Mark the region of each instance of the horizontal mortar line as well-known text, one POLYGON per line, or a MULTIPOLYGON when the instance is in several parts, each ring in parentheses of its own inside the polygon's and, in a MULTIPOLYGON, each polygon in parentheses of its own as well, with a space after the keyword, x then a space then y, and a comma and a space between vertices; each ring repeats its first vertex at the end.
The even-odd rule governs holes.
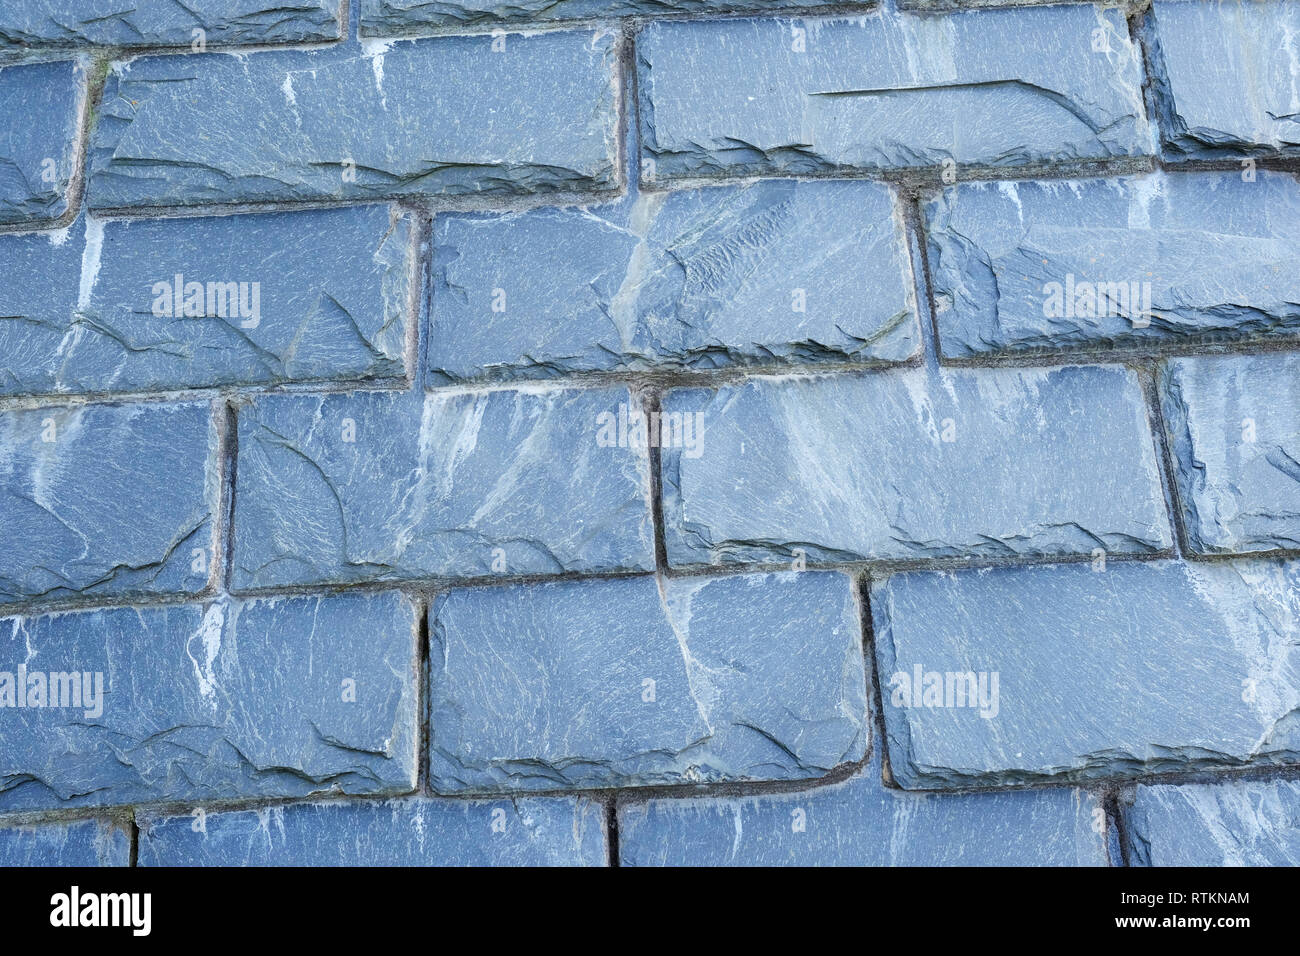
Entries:
POLYGON ((1174 358, 1205 356, 1251 356, 1300 351, 1300 329, 1270 337, 1251 338, 1236 342, 1174 341, 1163 345, 1155 341, 1149 345, 1130 348, 1093 349, 1085 347, 1071 348, 1065 347, 1060 350, 1023 350, 958 357, 940 357, 940 366, 967 369, 990 368, 1050 368, 1083 364, 1132 365, 1174 358))

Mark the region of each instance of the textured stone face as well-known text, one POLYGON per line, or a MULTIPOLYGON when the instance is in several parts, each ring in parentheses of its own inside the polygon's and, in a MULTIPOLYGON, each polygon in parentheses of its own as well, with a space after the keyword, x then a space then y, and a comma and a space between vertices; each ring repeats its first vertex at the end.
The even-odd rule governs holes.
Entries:
POLYGON ((411 224, 382 205, 282 214, 190 219, 80 221, 56 237, 33 234, 0 236, 0 390, 10 394, 135 392, 232 384, 395 377, 404 374, 403 352, 409 323, 413 322, 411 224))
POLYGON ((0 753, 0 811, 63 807, 324 793, 400 792, 416 785, 415 610, 403 596, 390 593, 281 598, 245 603, 109 609, 0 620, 0 730, 6 745, 0 753), (81 675, 80 706, 55 706, 79 699, 51 675, 81 675), (15 706, 20 673, 28 686, 24 708, 15 706), (37 683, 46 686, 45 705, 35 704, 37 683))
POLYGON ((847 575, 810 573, 657 580, 641 577, 450 591, 436 601, 430 620, 430 784, 436 792, 538 790, 738 780, 789 780, 821 776, 833 767, 862 759, 867 741, 865 678, 858 613, 847 575))
POLYGON ((1300 187, 1293 176, 1261 170, 1248 182, 1237 172, 1172 173, 1122 179, 957 185, 946 189, 926 207, 930 264, 942 355, 959 359, 1006 352, 1079 348, 1121 348, 1190 342, 1223 342, 1300 334, 1300 187))
POLYGON ((1168 430, 1190 547, 1201 553, 1249 552, 1300 548, 1300 362, 1293 353, 1255 356, 1202 357, 1167 361, 1160 377, 1161 401, 1168 430))
POLYGON ((876 183, 775 181, 748 186, 640 195, 634 203, 489 216, 440 216, 435 224, 436 278, 428 365, 439 382, 481 377, 545 377, 582 372, 654 368, 720 368, 734 365, 906 360, 916 352, 919 342, 906 248, 889 189, 876 183))
POLYGON ((233 582, 237 588, 372 580, 651 569, 653 560, 647 451, 629 445, 604 447, 597 441, 600 418, 632 403, 626 388, 539 392, 493 391, 458 395, 378 392, 323 396, 265 396, 240 411, 233 582))
POLYGON ((1165 149, 1176 156, 1199 159, 1224 158, 1246 152, 1293 152, 1300 144, 1300 123, 1296 111, 1294 35, 1300 31, 1300 4, 1291 0, 1263 3, 1228 0, 1212 3, 1159 2, 1153 3, 1153 29, 1148 30, 1156 71, 1153 92, 1156 116, 1160 120, 1165 149))
POLYGON ((85 595, 195 593, 208 585, 214 556, 211 523, 217 499, 216 443, 207 402, 128 405, 99 405, 0 412, 0 542, 0 602, 85 595))
POLYGON ((1292 623, 1300 613, 1300 564, 1276 562, 1112 562, 1100 571, 1095 564, 899 574, 872 585, 871 602, 891 771, 902 786, 912 789, 1018 784, 1044 779, 1085 779, 1202 768, 1292 762, 1300 758, 1296 719, 1300 709, 1300 660, 1292 623), (972 674, 979 684, 979 707, 970 704, 969 683, 948 675, 972 674))
POLYGON ((111 45, 132 46, 190 46, 197 41, 196 30, 201 30, 205 43, 258 43, 337 39, 340 35, 339 0, 207 0, 199 4, 185 4, 169 0, 20 0, 0 9, 0 51, 7 47, 111 45))
POLYGON ((1058 788, 1015 792, 949 795, 908 793, 882 786, 879 749, 866 768, 848 780, 802 792, 698 799, 660 799, 619 805, 618 818, 620 863, 629 866, 1106 866, 1105 813, 1096 797, 1083 791, 1058 788))
POLYGON ((756 380, 716 390, 687 389, 670 392, 662 402, 665 414, 700 415, 698 446, 662 449, 666 549, 673 565, 788 559, 801 548, 809 560, 913 559, 972 555, 1023 556, 1089 554, 1097 547, 1116 552, 1144 553, 1169 547, 1170 537, 1142 395, 1134 375, 1118 368, 1080 367, 1060 369, 913 370, 778 381, 756 380))
POLYGON ((68 189, 77 161, 79 104, 83 95, 83 74, 77 63, 69 61, 4 67, 0 72, 0 224, 56 220, 68 212, 68 189))
POLYGON ((65 823, 57 822, 0 827, 0 867, 103 866, 124 867, 130 864, 130 837, 124 827, 107 821, 86 820, 65 823))
POLYGON ((108 78, 91 144, 88 201, 93 208, 477 193, 531 193, 570 187, 609 187, 614 183, 615 119, 613 84, 616 36, 556 32, 509 38, 505 52, 493 53, 491 36, 384 42, 319 49, 141 58, 118 65, 108 78), (175 136, 178 129, 202 132, 203 136, 175 136), (472 117, 474 122, 450 122, 449 117, 472 117))
POLYGON ((1146 866, 1300 866, 1300 783, 1293 780, 1269 781, 1228 781, 1219 784, 1168 786, 1139 786, 1124 813, 1131 854, 1130 865, 1146 866))
POLYGON ((644 158, 655 163, 645 181, 732 174, 811 173, 838 169, 881 170, 943 165, 1003 167, 1136 156, 1153 150, 1141 100, 1138 60, 1121 13, 1089 7, 1055 6, 926 17, 884 12, 852 20, 792 21, 777 19, 654 23, 642 31, 637 46, 644 158))
POLYGON ((191 816, 147 816, 141 820, 140 865, 149 866, 604 866, 607 858, 603 805, 576 798, 529 797, 490 802, 414 798, 381 802, 294 804, 205 815, 204 830, 196 833, 191 816))

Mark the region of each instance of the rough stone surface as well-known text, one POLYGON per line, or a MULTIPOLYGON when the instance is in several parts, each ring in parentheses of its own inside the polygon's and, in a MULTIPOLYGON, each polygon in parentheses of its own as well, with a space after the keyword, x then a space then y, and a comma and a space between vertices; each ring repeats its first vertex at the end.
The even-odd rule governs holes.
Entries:
POLYGON ((207 585, 214 556, 212 526, 219 481, 215 456, 216 438, 207 402, 121 406, 95 405, 0 412, 0 542, 0 603, 72 596, 194 593, 207 585))
POLYGON ((1300 359, 1293 352, 1252 356, 1197 357, 1166 362, 1159 379, 1162 405, 1171 446, 1189 546, 1200 553, 1236 553, 1300 548, 1300 359))
POLYGON ((67 823, 57 822, 0 827, 0 867, 122 867, 130 864, 130 837, 124 826, 107 821, 87 820, 67 823))
POLYGON ((1249 153, 1294 153, 1300 145, 1300 116, 1296 94, 1296 35, 1300 33, 1300 4, 1292 0, 1261 2, 1233 0, 1205 3, 1160 0, 1154 3, 1147 35, 1153 62, 1153 100, 1165 149, 1176 158, 1216 159, 1249 153))
POLYGON ((79 221, 61 234, 0 235, 0 390, 8 394, 137 392, 210 386, 403 376, 407 328, 413 321, 411 222, 378 205, 295 213, 188 219, 79 221))
POLYGON ((317 49, 139 58, 116 66, 108 78, 91 145, 88 202, 94 208, 478 193, 523 193, 613 185, 616 124, 613 83, 616 34, 552 32, 509 38, 504 52, 492 52, 492 36, 377 42, 317 49), (203 136, 177 135, 177 130, 202 130, 203 136))
POLYGON ((829 561, 994 556, 1034 557, 1109 551, 1147 554, 1170 546, 1168 522, 1141 391, 1134 374, 1121 368, 1092 366, 1055 369, 910 370, 781 380, 754 380, 716 390, 686 389, 669 392, 662 402, 665 414, 699 415, 699 446, 662 448, 666 551, 673 565, 786 560, 802 551, 809 560, 829 561))
POLYGON ((439 597, 430 613, 430 786, 437 792, 530 790, 648 785, 700 781, 805 779, 863 758, 867 742, 866 687, 858 611, 848 576, 834 573, 791 573, 657 580, 643 577, 457 590, 439 597))
POLYGON ((603 805, 569 797, 530 797, 490 802, 414 798, 379 802, 292 804, 261 809, 207 814, 202 831, 196 833, 191 816, 146 816, 140 823, 140 864, 146 866, 601 866, 608 860, 603 805))
POLYGON ((68 212, 68 193, 79 147, 78 126, 79 105, 83 96, 84 78, 81 67, 72 61, 9 66, 0 70, 0 224, 56 220, 68 212))
POLYGON ((598 418, 632 402, 627 388, 530 392, 501 390, 462 394, 356 393, 322 396, 264 396, 239 413, 233 582, 237 588, 369 580, 651 569, 654 563, 646 449, 597 444, 598 418))
POLYGON ((871 603, 891 770, 901 785, 910 789, 1019 784, 1039 780, 1083 779, 1250 764, 1295 763, 1300 757, 1300 662, 1293 623, 1300 614, 1300 564, 1265 561, 1186 564, 1160 561, 1070 565, 899 574, 872 585, 871 603), (948 673, 982 675, 985 706, 960 706, 961 697, 947 694, 948 673), (944 682, 942 700, 934 689, 936 679, 944 682))
POLYGON ((651 23, 637 43, 643 157, 655 163, 641 178, 655 181, 729 174, 813 173, 840 169, 879 170, 934 166, 1012 167, 1053 162, 1083 162, 1148 154, 1153 148, 1141 98, 1139 60, 1121 11, 1082 6, 1052 6, 922 17, 886 11, 852 20, 741 20, 651 23), (1103 52, 1093 52, 1094 30, 1106 46, 1103 52))
POLYGON ((0 52, 9 47, 112 45, 117 46, 192 46, 199 38, 194 31, 201 30, 204 43, 265 43, 339 39, 339 0, 210 0, 192 5, 170 0, 16 0, 0 10, 0 52))
POLYGON ((1200 785, 1145 785, 1137 787, 1131 803, 1124 810, 1131 866, 1300 866, 1300 782, 1293 780, 1269 781, 1237 781, 1200 785))
POLYGON ((1300 191, 1294 176, 1260 170, 1253 181, 1244 181, 1238 172, 1171 173, 1110 180, 964 184, 947 188, 927 206, 929 257, 942 355, 959 359, 1004 352, 1082 348, 1120 348, 1194 342, 1223 342, 1279 336, 1294 337, 1300 332, 1300 191))
POLYGON ((438 217, 435 227, 435 290, 428 364, 437 381, 452 381, 480 377, 545 377, 582 372, 653 368, 714 368, 738 365, 906 360, 916 352, 919 342, 907 252, 889 188, 876 183, 771 181, 749 186, 642 195, 633 203, 499 215, 438 217))
MULTIPOLYGON (((352 594, 323 597, 286 597, 254 602, 97 610, 0 620, 0 670, 16 676, 25 667, 29 707, 0 706, 0 810, 52 809, 61 807, 325 793, 399 792, 412 789, 416 780, 416 613, 401 594, 352 594), (55 706, 54 694, 46 693, 44 707, 32 706, 37 674, 82 673, 82 687, 102 679, 99 707, 55 706)), ((4 677, 0 675, 0 703, 4 703, 4 677)))
POLYGON ((863 771, 843 782, 798 792, 742 797, 660 799, 619 805, 618 816, 620 863, 625 866, 1104 866, 1107 862, 1104 811, 1094 794, 1065 788, 958 795, 908 793, 882 785, 879 748, 863 771))

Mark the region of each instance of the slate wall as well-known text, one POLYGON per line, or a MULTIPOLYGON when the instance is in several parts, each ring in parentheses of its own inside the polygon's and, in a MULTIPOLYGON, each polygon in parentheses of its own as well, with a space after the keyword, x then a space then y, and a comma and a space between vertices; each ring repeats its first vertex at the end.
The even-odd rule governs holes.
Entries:
POLYGON ((1133 5, 704 0, 223 0, 190 8, 159 0, 35 0, 0 10, 0 864, 824 864, 1204 865, 1300 863, 1300 65, 1300 0, 1161 0, 1133 5))

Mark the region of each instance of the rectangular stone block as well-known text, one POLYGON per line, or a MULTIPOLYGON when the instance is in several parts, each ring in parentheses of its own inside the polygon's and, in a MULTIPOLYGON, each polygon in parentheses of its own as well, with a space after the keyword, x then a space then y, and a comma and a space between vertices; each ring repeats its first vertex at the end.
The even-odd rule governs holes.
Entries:
POLYGON ((240 410, 234 524, 233 586, 242 589, 321 583, 652 569, 654 565, 647 449, 598 442, 601 416, 616 416, 633 402, 627 388, 544 391, 489 391, 459 394, 382 392, 261 397, 240 410))
POLYGON ((1143 396, 1134 373, 1118 367, 1087 366, 1050 369, 909 370, 776 380, 756 379, 717 388, 669 391, 661 404, 670 421, 693 421, 694 446, 682 441, 662 449, 665 536, 669 561, 676 566, 807 559, 828 562, 976 557, 1039 557, 1107 552, 1150 553, 1170 548, 1171 538, 1143 396))
POLYGON ((617 120, 613 85, 617 36, 551 32, 509 38, 503 52, 493 52, 491 35, 349 44, 320 49, 137 58, 116 65, 108 78, 91 145, 88 202, 94 208, 439 195, 536 193, 563 188, 613 188, 617 120))
POLYGON ((0 620, 0 811, 155 802, 172 803, 331 793, 395 793, 415 788, 417 635, 416 611, 403 595, 350 593, 323 597, 284 597, 258 601, 96 610, 0 620))
POLYGON ((1293 780, 1256 781, 1230 780, 1214 784, 1140 785, 1124 804, 1125 827, 1130 846, 1130 866, 1236 867, 1249 866, 1300 866, 1300 782, 1293 780))
POLYGON ((1121 11, 1080 5, 978 11, 923 17, 889 10, 849 20, 737 20, 654 22, 638 36, 637 49, 644 182, 726 175, 804 174, 848 170, 872 172, 923 167, 1004 168, 1131 158, 1150 154, 1154 148, 1142 103, 1140 60, 1121 11))
POLYGON ((78 124, 85 93, 85 77, 81 64, 71 61, 6 66, 0 69, 0 224, 55 221, 69 212, 69 186, 78 164, 78 124))
POLYGON ((604 806, 574 797, 529 797, 490 802, 413 798, 385 801, 293 803, 257 809, 207 813, 198 831, 191 816, 144 815, 140 821, 140 866, 294 866, 298 867, 379 866, 604 866, 608 861, 604 806))
POLYGON ((85 820, 72 822, 55 822, 0 826, 0 868, 63 867, 122 867, 130 865, 130 836, 125 826, 111 821, 85 820))
POLYGON ((1134 776, 1138 774, 1250 765, 1300 763, 1300 657, 1293 624, 1300 612, 1300 563, 1266 562, 1118 562, 899 574, 872 584, 871 607, 891 770, 900 784, 908 789, 941 789, 1134 776))
POLYGON ((926 206, 930 265, 941 353, 945 358, 966 359, 998 354, 1077 349, 1121 349, 1297 337, 1300 329, 1300 186, 1291 175, 1260 170, 1248 182, 1237 172, 1176 173, 1107 180, 977 183, 949 187, 926 206))
POLYGON ((726 781, 809 779, 863 758, 867 744, 866 687, 858 608, 849 576, 833 573, 791 573, 657 580, 646 576, 455 590, 438 597, 430 613, 430 785, 436 793, 500 792, 726 781))
POLYGON ((619 205, 533 210, 517 214, 438 216, 434 226, 435 282, 428 362, 435 382, 480 378, 537 378, 586 372, 832 362, 902 361, 916 354, 920 340, 902 224, 888 188, 876 183, 769 181, 747 186, 644 195, 619 205))

